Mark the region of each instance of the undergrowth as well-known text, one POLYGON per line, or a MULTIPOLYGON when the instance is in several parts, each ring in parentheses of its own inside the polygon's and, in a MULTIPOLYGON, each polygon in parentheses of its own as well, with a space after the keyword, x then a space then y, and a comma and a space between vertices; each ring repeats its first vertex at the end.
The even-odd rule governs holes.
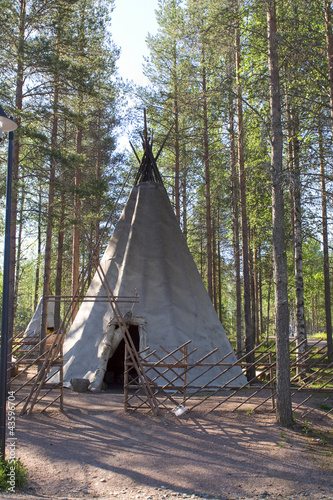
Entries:
POLYGON ((7 460, 0 459, 0 491, 15 492, 19 488, 23 486, 27 478, 27 472, 23 464, 20 460, 15 460, 11 459, 7 460))

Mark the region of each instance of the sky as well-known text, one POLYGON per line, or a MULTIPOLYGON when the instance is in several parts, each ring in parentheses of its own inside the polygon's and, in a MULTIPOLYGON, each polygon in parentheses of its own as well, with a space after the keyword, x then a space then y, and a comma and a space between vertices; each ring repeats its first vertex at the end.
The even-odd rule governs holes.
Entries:
POLYGON ((133 80, 136 84, 145 85, 147 81, 142 72, 143 56, 148 56, 148 51, 145 43, 145 39, 148 33, 153 34, 157 33, 157 25, 155 15, 155 11, 158 6, 158 0, 115 0, 115 8, 112 14, 112 23, 111 28, 112 38, 114 42, 121 50, 121 54, 118 63, 118 71, 120 76, 125 80, 133 80))

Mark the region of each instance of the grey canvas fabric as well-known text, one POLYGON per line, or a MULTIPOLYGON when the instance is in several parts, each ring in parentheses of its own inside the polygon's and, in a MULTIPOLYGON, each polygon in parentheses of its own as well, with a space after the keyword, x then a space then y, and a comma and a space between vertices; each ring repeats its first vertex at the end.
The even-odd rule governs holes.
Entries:
MULTIPOLYGON (((230 352, 225 362, 234 363, 236 359, 226 334, 217 316, 184 238, 163 185, 155 182, 144 182, 134 187, 131 193, 101 261, 101 266, 114 295, 131 296, 138 294, 138 302, 132 308, 130 303, 120 303, 121 312, 128 318, 129 323, 138 325, 140 336, 140 348, 158 349, 160 345, 171 351, 187 341, 192 340, 191 347, 198 349, 192 359, 199 359, 216 347, 220 350, 210 360, 217 361, 230 352)), ((117 327, 110 304, 106 302, 83 301, 64 343, 64 384, 70 386, 71 378, 86 378, 90 380, 90 389, 101 390, 106 364, 122 338, 121 332, 117 327)), ((218 386, 234 378, 232 385, 242 385, 246 380, 239 367, 234 367, 215 381, 218 386)), ((97 271, 86 294, 91 297, 107 295, 97 271)), ((195 386, 204 384, 226 369, 215 368, 195 381, 195 386)), ((190 381, 199 375, 193 369, 189 374, 190 381)))
MULTIPOLYGON (((29 341, 38 343, 40 341, 41 325, 41 317, 42 313, 43 299, 40 299, 39 303, 24 333, 23 337, 23 341, 29 341)), ((55 302, 53 298, 49 298, 48 304, 47 327, 50 331, 54 329, 54 318, 55 302)), ((33 347, 23 343, 21 347, 22 350, 29 350, 33 347)))

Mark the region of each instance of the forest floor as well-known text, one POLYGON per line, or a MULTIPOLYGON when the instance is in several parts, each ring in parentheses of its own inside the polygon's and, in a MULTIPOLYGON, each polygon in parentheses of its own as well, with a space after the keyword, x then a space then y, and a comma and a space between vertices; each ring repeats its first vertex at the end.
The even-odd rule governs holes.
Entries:
POLYGON ((42 412, 34 411, 31 416, 19 416, 16 421, 17 455, 28 469, 28 481, 22 493, 2 494, 7 500, 64 499, 89 499, 150 500, 191 498, 234 499, 333 499, 333 415, 308 420, 292 429, 284 429, 276 424, 274 415, 267 408, 260 413, 253 413, 248 410, 233 412, 231 406, 224 404, 222 408, 208 414, 208 401, 178 418, 171 413, 164 412, 161 416, 154 416, 146 412, 125 413, 123 409, 123 396, 119 393, 75 393, 65 390, 65 410, 62 414, 56 410, 42 412))

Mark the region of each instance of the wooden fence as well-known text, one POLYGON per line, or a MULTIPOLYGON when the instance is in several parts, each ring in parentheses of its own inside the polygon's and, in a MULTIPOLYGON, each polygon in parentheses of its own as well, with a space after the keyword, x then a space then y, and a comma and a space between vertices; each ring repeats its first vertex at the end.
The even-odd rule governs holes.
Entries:
MULTIPOLYGON (((151 351, 147 349, 139 353, 141 363, 150 382, 150 387, 159 410, 171 410, 177 415, 190 411, 206 403, 205 410, 209 412, 222 408, 227 404, 235 411, 242 409, 249 411, 276 411, 276 367, 275 346, 271 343, 264 341, 253 349, 254 361, 250 364, 246 362, 249 353, 231 364, 226 361, 229 353, 217 362, 211 362, 212 355, 216 353, 216 348, 198 360, 193 361, 193 356, 196 350, 192 347, 192 343, 189 341, 170 352, 161 346, 159 350, 151 351), (237 377, 230 376, 228 382, 221 384, 219 378, 227 376, 235 366, 240 366, 244 373, 252 371, 247 368, 254 368, 255 376, 240 386, 235 384, 237 377), (205 374, 205 379, 214 368, 218 368, 220 375, 214 375, 206 383, 199 385, 195 382, 205 374), (194 370, 197 376, 190 377, 194 370)), ((323 416, 333 413, 333 363, 328 361, 325 346, 321 346, 320 340, 300 353, 305 344, 296 346, 292 340, 290 346, 291 370, 290 374, 293 411, 303 418, 319 408, 323 416), (320 403, 313 402, 317 398, 320 403)), ((129 353, 125 353, 124 409, 128 411, 144 410, 151 407, 140 382, 140 379, 130 360, 129 353)))

